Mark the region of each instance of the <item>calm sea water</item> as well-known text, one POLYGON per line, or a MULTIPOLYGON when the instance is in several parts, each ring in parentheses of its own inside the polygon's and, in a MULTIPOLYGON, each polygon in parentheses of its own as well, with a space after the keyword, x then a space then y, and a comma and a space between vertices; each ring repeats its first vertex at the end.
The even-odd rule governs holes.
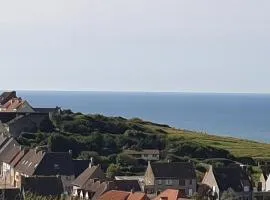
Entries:
POLYGON ((22 91, 17 94, 28 100, 33 106, 48 107, 60 106, 63 108, 69 108, 76 112, 91 113, 97 113, 112 116, 122 116, 128 118, 138 117, 150 121, 167 124, 173 127, 206 132, 213 134, 252 139, 260 141, 270 142, 270 95, 256 94, 204 94, 182 93, 130 93, 108 92, 36 92, 22 91))

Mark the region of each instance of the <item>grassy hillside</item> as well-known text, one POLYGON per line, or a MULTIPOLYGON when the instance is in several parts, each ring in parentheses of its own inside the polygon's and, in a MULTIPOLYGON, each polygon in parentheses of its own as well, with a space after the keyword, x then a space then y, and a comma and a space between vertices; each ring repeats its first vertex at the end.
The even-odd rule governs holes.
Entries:
POLYGON ((162 127, 162 128, 149 123, 149 124, 145 123, 145 126, 154 130, 162 129, 163 130, 167 133, 167 136, 173 140, 184 140, 210 146, 227 150, 237 157, 242 157, 265 158, 270 158, 270 144, 257 142, 256 141, 241 139, 230 137, 225 137, 213 135, 209 135, 204 133, 199 133, 190 131, 171 128, 162 127))
POLYGON ((84 152, 95 152, 102 156, 106 157, 116 155, 120 153, 125 149, 134 149, 157 148, 163 151, 163 159, 171 159, 166 156, 172 156, 185 158, 186 157, 199 159, 216 158, 222 158, 237 159, 237 157, 270 158, 270 144, 255 142, 255 141, 239 139, 230 137, 223 137, 172 128, 167 125, 158 124, 141 120, 136 118, 132 119, 127 119, 120 117, 108 117, 100 115, 86 115, 79 113, 74 113, 69 110, 65 110, 61 114, 54 116, 53 122, 56 128, 52 128, 49 124, 45 123, 43 129, 37 134, 24 135, 17 139, 21 144, 32 147, 41 145, 50 144, 52 151, 62 151, 73 150, 75 156, 79 156, 84 152), (52 134, 44 133, 44 130, 52 130, 52 134))

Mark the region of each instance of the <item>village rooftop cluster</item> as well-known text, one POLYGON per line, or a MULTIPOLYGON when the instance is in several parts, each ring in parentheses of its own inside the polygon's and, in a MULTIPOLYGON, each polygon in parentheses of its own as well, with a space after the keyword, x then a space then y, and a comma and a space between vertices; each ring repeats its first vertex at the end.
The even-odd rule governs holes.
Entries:
POLYGON ((270 197, 269 191, 270 185, 269 172, 265 172, 260 176, 259 181, 255 187, 254 182, 248 174, 245 165, 236 162, 226 167, 219 167, 209 165, 202 181, 198 180, 193 162, 192 161, 184 162, 160 162, 160 151, 157 149, 127 150, 123 152, 136 158, 146 160, 148 163, 144 176, 117 176, 108 179, 101 165, 93 159, 87 160, 83 160, 73 159, 71 150, 67 152, 52 152, 47 146, 43 146, 31 148, 21 146, 15 139, 24 132, 31 132, 32 129, 40 127, 44 120, 51 120, 52 115, 62 110, 58 107, 54 108, 35 108, 30 105, 28 101, 18 97, 15 91, 10 92, 4 92, 0 97, 0 151, 1 173, 0 182, 1 194, 4 194, 5 199, 23 199, 26 192, 30 192, 38 195, 61 197, 68 199, 99 200, 172 200, 197 199, 199 195, 203 199, 221 199, 225 192, 234 194, 239 200, 266 199, 270 197))

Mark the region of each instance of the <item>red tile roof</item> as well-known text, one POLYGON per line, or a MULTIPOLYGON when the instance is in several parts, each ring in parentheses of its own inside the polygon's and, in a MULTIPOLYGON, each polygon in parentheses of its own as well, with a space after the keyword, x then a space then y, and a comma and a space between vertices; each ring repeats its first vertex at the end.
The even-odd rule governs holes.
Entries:
POLYGON ((163 199, 170 200, 178 200, 183 198, 180 198, 182 195, 179 190, 169 189, 166 190, 161 193, 155 198, 152 200, 159 200, 165 198, 163 199))
POLYGON ((149 199, 145 193, 139 192, 134 192, 136 193, 131 193, 127 200, 148 200, 149 199))
POLYGON ((132 193, 130 192, 114 190, 111 190, 102 195, 98 200, 149 200, 145 193, 139 192, 132 193))
POLYGON ((110 191, 109 191, 102 195, 98 200, 127 200, 128 196, 129 198, 130 192, 128 192, 120 191, 112 190, 110 191))

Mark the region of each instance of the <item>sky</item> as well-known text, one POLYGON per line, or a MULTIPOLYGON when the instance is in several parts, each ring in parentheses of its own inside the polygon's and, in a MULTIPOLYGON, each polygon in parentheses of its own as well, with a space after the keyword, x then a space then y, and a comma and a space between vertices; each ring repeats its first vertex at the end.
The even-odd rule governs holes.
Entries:
POLYGON ((103 91, 195 92, 254 93, 270 93, 270 0, 228 0, 224 1, 210 0, 86 0, 48 0, 44 1, 30 0, 0 0, 0 54, 1 84, 0 89, 33 90, 80 90, 103 91))

